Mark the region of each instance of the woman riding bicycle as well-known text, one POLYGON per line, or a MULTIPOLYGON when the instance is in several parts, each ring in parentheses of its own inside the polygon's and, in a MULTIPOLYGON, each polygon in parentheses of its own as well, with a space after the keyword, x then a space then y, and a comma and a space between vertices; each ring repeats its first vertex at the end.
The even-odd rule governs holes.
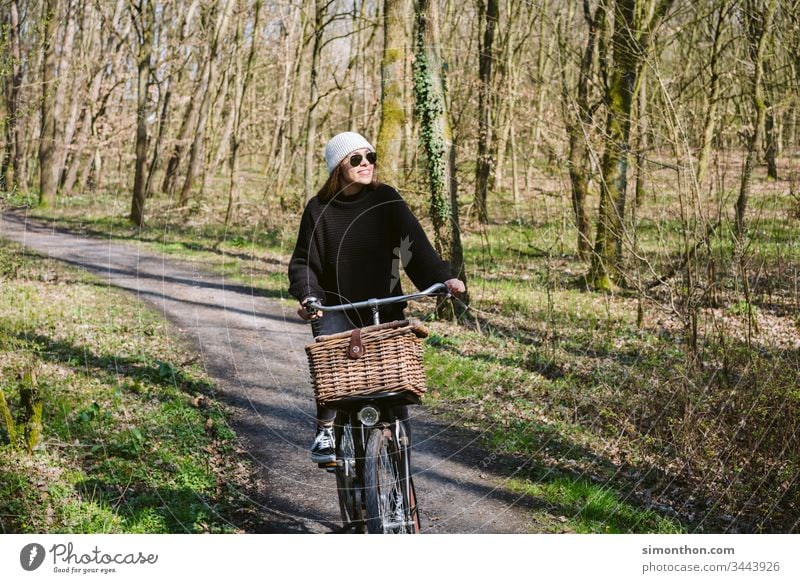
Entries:
MULTIPOLYGON (((441 259, 431 245, 419 222, 395 189, 377 181, 375 149, 362 135, 346 131, 333 137, 324 148, 329 176, 317 195, 308 202, 303 213, 296 245, 289 266, 290 294, 301 302, 297 313, 304 319, 320 318, 319 334, 327 335, 369 325, 373 320, 369 310, 310 315, 304 305, 309 298, 316 298, 324 304, 350 303, 373 298, 402 295, 399 269, 401 264, 415 286, 421 290, 436 282, 444 282, 452 293, 459 294, 465 291, 464 283, 452 276, 449 264, 441 259)), ((317 403, 317 431, 311 450, 311 461, 322 464, 335 461, 335 453, 332 426, 337 411, 317 403)), ((404 303, 381 307, 381 321, 403 320, 404 303)), ((399 419, 407 420, 408 411, 397 411, 399 419)))

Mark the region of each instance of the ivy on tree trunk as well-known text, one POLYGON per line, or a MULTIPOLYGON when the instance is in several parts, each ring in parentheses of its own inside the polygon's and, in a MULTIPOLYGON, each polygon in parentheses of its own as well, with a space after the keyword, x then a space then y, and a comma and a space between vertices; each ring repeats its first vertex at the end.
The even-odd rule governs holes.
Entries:
MULTIPOLYGON (((430 214, 434 230, 434 245, 441 257, 450 262, 455 275, 466 282, 458 216, 457 186, 455 178, 455 155, 446 107, 446 89, 443 77, 441 60, 438 53, 439 41, 436 7, 427 0, 418 0, 416 6, 416 27, 414 72, 415 112, 419 119, 421 144, 425 155, 428 184, 431 197, 430 214)), ((440 306, 440 316, 447 316, 447 308, 440 306)), ((463 302, 468 302, 468 296, 464 293, 463 302)))

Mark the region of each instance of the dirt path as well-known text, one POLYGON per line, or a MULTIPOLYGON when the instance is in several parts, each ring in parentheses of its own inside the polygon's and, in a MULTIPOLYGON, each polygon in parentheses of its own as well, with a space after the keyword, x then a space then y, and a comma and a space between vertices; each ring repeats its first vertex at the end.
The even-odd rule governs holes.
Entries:
MULTIPOLYGON (((8 212, 0 220, 0 237, 15 241, 52 258, 92 272, 109 284, 125 290, 162 312, 195 347, 205 367, 234 413, 231 425, 257 468, 259 496, 254 501, 260 512, 261 532, 335 532, 340 527, 334 477, 319 470, 308 459, 308 448, 312 437, 314 409, 303 346, 310 340, 310 332, 292 310, 250 288, 204 272, 192 263, 174 261, 138 246, 82 237, 26 218, 24 214, 8 212)), ((418 407, 413 413, 414 449, 413 461, 424 532, 449 533, 497 532, 516 533, 537 531, 529 514, 537 501, 519 497, 503 487, 504 462, 475 446, 476 434, 452 428, 418 407)))

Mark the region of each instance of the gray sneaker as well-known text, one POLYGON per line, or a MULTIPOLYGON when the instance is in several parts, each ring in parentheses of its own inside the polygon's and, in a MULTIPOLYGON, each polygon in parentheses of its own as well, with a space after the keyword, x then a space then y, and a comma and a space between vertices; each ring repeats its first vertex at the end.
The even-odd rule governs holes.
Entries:
POLYGON ((321 464, 333 462, 336 460, 335 449, 334 436, 331 428, 320 428, 317 433, 311 448, 311 458, 312 462, 321 464))

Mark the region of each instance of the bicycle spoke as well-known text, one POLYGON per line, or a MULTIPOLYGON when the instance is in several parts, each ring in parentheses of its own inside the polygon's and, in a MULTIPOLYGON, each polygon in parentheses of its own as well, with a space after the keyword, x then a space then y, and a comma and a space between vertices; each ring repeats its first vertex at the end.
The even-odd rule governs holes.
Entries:
POLYGON ((375 429, 369 439, 365 481, 367 497, 368 527, 370 532, 394 533, 401 534, 416 532, 416 528, 412 521, 410 505, 406 498, 402 451, 395 438, 394 432, 388 429, 375 429))
POLYGON ((337 491, 344 530, 353 529, 357 532, 363 532, 364 526, 361 506, 360 485, 357 473, 355 444, 353 438, 352 427, 348 422, 337 428, 337 460, 336 472, 337 491))

